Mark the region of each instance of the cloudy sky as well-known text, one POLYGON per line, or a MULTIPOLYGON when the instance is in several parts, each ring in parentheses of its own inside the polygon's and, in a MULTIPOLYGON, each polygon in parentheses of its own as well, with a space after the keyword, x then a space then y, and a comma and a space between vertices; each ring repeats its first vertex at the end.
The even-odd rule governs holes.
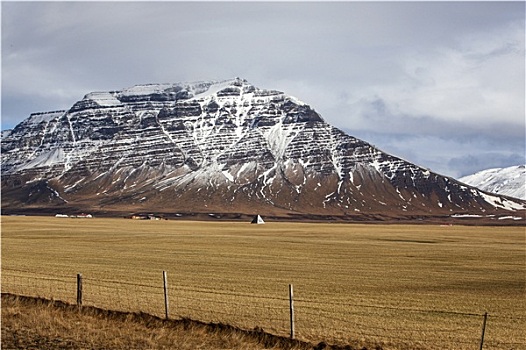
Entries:
POLYGON ((525 2, 507 2, 194 2, 2 2, 1 130, 13 127, 33 112, 66 109, 89 92, 116 90, 137 84, 226 79, 240 76, 258 87, 281 90, 311 105, 327 122, 392 154, 442 174, 457 177, 483 169, 525 164, 525 2))

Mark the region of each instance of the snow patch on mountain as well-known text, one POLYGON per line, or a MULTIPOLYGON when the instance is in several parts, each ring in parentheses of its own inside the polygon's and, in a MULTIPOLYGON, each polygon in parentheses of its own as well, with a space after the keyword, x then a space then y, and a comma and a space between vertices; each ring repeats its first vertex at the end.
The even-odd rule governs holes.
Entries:
POLYGON ((20 168, 20 170, 35 168, 53 166, 59 164, 63 164, 66 157, 62 148, 57 148, 44 152, 33 159, 24 164, 20 168))
POLYGON ((193 94, 193 99, 197 99, 205 97, 209 95, 218 94, 216 93, 230 86, 235 83, 236 79, 230 79, 232 80, 214 81, 206 83, 205 82, 199 83, 190 84, 189 89, 193 94))
POLYGON ((161 93, 170 88, 174 87, 174 84, 140 84, 132 87, 126 88, 122 90, 119 94, 121 96, 143 96, 150 95, 156 93, 161 93))
POLYGON ((526 200, 526 165, 519 165, 503 168, 494 168, 481 171, 474 174, 463 177, 458 180, 460 181, 488 192, 526 200))
POLYGON ((87 94, 84 98, 84 100, 92 100, 98 104, 99 106, 108 107, 114 106, 118 106, 122 104, 120 100, 117 99, 113 93, 107 92, 94 92, 87 94))

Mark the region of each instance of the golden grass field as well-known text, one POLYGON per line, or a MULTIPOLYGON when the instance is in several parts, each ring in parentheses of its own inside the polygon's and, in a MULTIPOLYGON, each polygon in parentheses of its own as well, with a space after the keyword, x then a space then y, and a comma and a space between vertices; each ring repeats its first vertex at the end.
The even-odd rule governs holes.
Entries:
POLYGON ((3 217, 2 222, 2 292, 45 297, 74 303, 76 299, 76 273, 83 273, 83 304, 128 311, 142 311, 164 317, 162 271, 168 271, 170 318, 186 317, 209 322, 222 322, 248 329, 259 327, 274 334, 289 335, 289 313, 288 284, 294 284, 296 338, 316 343, 322 341, 341 344, 365 345, 378 344, 384 349, 479 349, 484 312, 489 313, 483 349, 526 349, 526 248, 524 227, 496 227, 268 222, 264 225, 252 225, 243 222, 139 221, 116 218, 75 219, 48 217, 3 217))

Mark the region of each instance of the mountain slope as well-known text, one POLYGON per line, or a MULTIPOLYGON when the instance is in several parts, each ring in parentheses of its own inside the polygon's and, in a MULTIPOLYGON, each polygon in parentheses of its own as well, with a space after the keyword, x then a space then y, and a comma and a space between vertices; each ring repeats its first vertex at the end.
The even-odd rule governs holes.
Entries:
POLYGON ((489 194, 382 152, 366 142, 355 138, 328 124, 308 105, 279 91, 260 89, 237 77, 231 80, 190 83, 139 85, 119 91, 90 93, 68 110, 33 114, 2 138, 2 208, 39 207, 67 208, 72 207, 93 210, 126 210, 133 211, 258 213, 270 215, 313 215, 410 217, 416 215, 444 215, 470 213, 485 215, 526 209, 526 202, 489 194))
POLYGON ((496 168, 484 170, 471 175, 460 178, 459 181, 492 193, 518 198, 526 201, 526 165, 520 165, 503 168, 496 168))

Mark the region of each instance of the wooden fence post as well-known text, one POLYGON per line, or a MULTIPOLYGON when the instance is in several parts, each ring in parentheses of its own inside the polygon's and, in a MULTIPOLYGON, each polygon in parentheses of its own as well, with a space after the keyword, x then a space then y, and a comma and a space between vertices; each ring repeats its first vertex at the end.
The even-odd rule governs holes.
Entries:
POLYGON ((167 279, 167 275, 166 271, 163 271, 163 281, 164 295, 165 313, 165 318, 168 319, 169 317, 169 309, 168 290, 167 279))
POLYGON ((82 274, 78 273, 77 276, 77 306, 81 306, 82 304, 82 274))
POLYGON ((289 296, 290 316, 290 338, 294 340, 295 334, 294 313, 294 309, 293 292, 293 285, 291 284, 289 284, 289 296))
POLYGON ((489 313, 485 312, 483 320, 482 335, 481 334, 480 350, 484 349, 483 348, 485 333, 487 318, 488 314, 489 313))

